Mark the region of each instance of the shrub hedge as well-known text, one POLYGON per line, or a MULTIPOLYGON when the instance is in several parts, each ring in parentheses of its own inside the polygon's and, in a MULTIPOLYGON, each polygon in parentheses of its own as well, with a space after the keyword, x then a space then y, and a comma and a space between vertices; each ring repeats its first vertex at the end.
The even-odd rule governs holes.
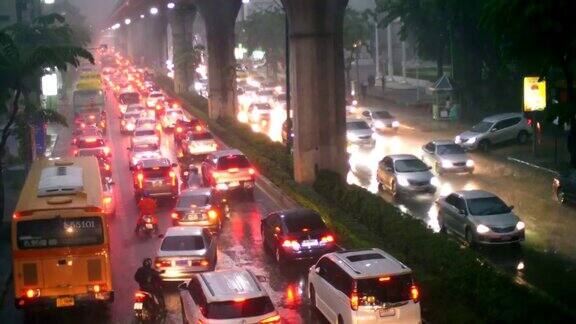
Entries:
POLYGON ((194 115, 206 121, 214 133, 229 145, 243 151, 262 173, 302 206, 313 209, 322 215, 336 233, 343 245, 352 248, 379 247, 389 252, 414 270, 416 279, 421 288, 423 317, 430 323, 517 323, 521 322, 536 323, 546 322, 555 323, 570 323, 576 320, 575 310, 569 310, 538 291, 515 283, 511 277, 482 262, 482 258, 475 250, 461 248, 459 244, 443 235, 433 233, 418 220, 406 215, 380 197, 360 187, 347 184, 339 175, 321 170, 313 187, 303 186, 295 183, 292 176, 292 160, 283 145, 271 141, 263 134, 255 133, 246 125, 233 120, 221 119, 216 121, 207 119, 207 102, 188 94, 179 97, 187 103, 186 108, 194 115))

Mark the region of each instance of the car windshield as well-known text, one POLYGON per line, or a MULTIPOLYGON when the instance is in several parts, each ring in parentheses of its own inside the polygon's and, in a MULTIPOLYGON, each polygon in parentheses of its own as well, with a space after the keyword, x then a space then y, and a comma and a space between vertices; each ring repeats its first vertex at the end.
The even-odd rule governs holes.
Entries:
POLYGON ((509 213, 510 209, 500 198, 496 197, 484 197, 480 198, 475 198, 466 200, 468 207, 469 211, 471 215, 478 216, 492 215, 509 213))
POLYGON ((156 133, 154 129, 149 129, 145 130, 138 130, 134 132, 134 135, 135 137, 140 136, 152 136, 156 135, 156 133))
POLYGON ((201 250, 205 248, 204 240, 202 236, 194 235, 188 235, 186 236, 166 236, 163 241, 160 248, 161 251, 180 251, 201 250))
POLYGON ((189 208, 200 207, 205 206, 209 204, 209 195, 199 194, 197 195, 187 195, 179 197, 177 204, 176 203, 177 208, 189 208))
POLYGON ((171 167, 155 167, 151 168, 148 168, 144 169, 143 173, 146 178, 165 178, 170 176, 171 167))
POLYGON ((158 145, 154 143, 151 143, 147 144, 142 144, 134 145, 132 149, 133 152, 139 152, 156 151, 159 149, 158 145))
POLYGON ((320 216, 314 213, 315 214, 292 215, 283 217, 284 221, 289 233, 299 233, 305 231, 310 231, 323 230, 327 229, 326 225, 320 216))
POLYGON ((218 164, 217 168, 220 170, 226 170, 232 168, 246 168, 250 167, 250 163, 244 155, 228 155, 230 156, 225 156, 218 159, 218 164))
POLYGON ((375 111, 377 112, 372 112, 372 115, 374 119, 391 119, 392 117, 389 112, 385 111, 375 111))
POLYGON ((244 299, 236 301, 213 302, 207 304, 204 316, 210 319, 237 319, 254 317, 264 315, 273 312, 275 309, 268 295, 256 298, 244 299))
POLYGON ((410 290, 413 284, 412 274, 402 274, 404 275, 388 276, 383 276, 378 278, 362 279, 357 279, 357 291, 361 299, 366 300, 368 305, 381 305, 384 303, 396 303, 410 300, 410 290))
POLYGON ((419 159, 402 159, 404 160, 399 160, 395 161, 394 165, 396 173, 397 172, 421 172, 429 170, 429 167, 419 159))
POLYGON ((484 133, 488 131, 490 129, 493 124, 494 123, 483 121, 473 126, 472 131, 478 133, 484 133))
POLYGON ((254 109, 259 110, 270 110, 272 109, 270 105, 268 104, 255 104, 254 107, 254 109))
POLYGON ((358 121, 356 122, 347 122, 346 125, 346 129, 349 130, 361 130, 370 129, 366 122, 362 121, 358 121))
POLYGON ((437 154, 440 155, 446 155, 461 154, 465 154, 465 153, 464 149, 460 146, 456 144, 448 144, 446 145, 437 145, 437 154))
POLYGON ((189 139, 190 141, 201 140, 207 140, 212 139, 214 138, 212 134, 208 132, 204 132, 206 133, 193 133, 189 135, 189 139))
POLYGON ((16 236, 18 248, 23 249, 48 248, 70 247, 75 246, 98 245, 104 243, 104 233, 102 221, 99 217, 58 217, 49 219, 19 221, 16 226, 16 236))

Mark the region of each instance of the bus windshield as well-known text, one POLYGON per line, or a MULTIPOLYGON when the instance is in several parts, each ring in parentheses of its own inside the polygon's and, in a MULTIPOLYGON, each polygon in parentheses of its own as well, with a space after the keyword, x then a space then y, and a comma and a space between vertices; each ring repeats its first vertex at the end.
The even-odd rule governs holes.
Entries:
POLYGON ((98 217, 58 217, 50 219, 32 220, 22 221, 18 222, 16 230, 18 249, 29 249, 52 248, 81 246, 102 244, 104 241, 104 234, 102 220, 98 217))

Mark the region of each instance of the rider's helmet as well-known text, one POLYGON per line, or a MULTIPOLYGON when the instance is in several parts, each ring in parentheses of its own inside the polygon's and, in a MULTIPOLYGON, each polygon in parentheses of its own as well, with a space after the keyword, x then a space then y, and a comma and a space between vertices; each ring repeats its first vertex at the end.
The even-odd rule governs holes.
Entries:
POLYGON ((151 258, 145 258, 142 263, 144 267, 150 268, 152 266, 152 262, 151 258))

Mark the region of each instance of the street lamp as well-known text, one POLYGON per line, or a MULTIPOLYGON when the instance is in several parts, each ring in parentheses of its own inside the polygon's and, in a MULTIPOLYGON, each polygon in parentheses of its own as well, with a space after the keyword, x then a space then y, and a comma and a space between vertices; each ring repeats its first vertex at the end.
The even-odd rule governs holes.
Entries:
POLYGON ((43 0, 43 3, 46 4, 54 4, 55 0, 43 0))
POLYGON ((131 19, 130 18, 126 18, 124 21, 124 22, 126 25, 130 25, 131 21, 131 19))
POLYGON ((154 7, 151 7, 150 10, 150 14, 155 15, 158 13, 158 8, 154 7))
POLYGON ((120 28, 120 24, 118 23, 114 24, 111 28, 113 29, 111 30, 115 30, 119 28, 120 28))
POLYGON ((249 0, 242 0, 243 5, 244 4, 247 4, 251 1, 249 0))
POLYGON ((168 2, 170 3, 167 3, 167 8, 169 9, 173 9, 175 6, 176 5, 172 2, 168 2))
POLYGON ((144 14, 140 14, 140 18, 142 19, 146 17, 145 16, 144 14))

